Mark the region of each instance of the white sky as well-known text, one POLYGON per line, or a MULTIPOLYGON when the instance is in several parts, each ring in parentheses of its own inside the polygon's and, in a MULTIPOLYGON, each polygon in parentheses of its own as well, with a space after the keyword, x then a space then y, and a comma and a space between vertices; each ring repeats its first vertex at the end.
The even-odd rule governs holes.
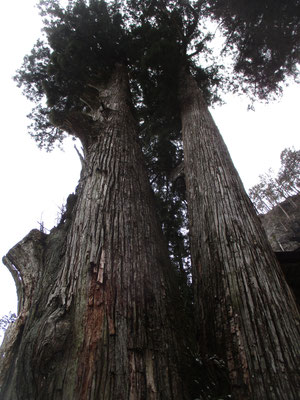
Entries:
MULTIPOLYGON (((1 194, 0 201, 0 257, 4 255, 33 228, 38 228, 38 221, 43 220, 47 229, 51 229, 54 224, 58 209, 65 201, 68 195, 75 190, 80 171, 80 163, 71 141, 66 142, 65 151, 56 150, 50 154, 40 150, 26 132, 28 122, 26 115, 31 111, 31 106, 22 95, 12 78, 17 68, 21 65, 23 56, 29 52, 40 34, 40 18, 34 6, 37 0, 15 0, 11 2, 7 1, 1 3, 0 30, 0 41, 2 60, 0 67, 1 92, 0 105, 1 120, 0 171, 1 194)), ((237 97, 227 96, 227 104, 211 111, 223 136, 246 188, 252 187, 258 180, 258 175, 265 172, 270 166, 276 170, 280 166, 279 153, 286 147, 300 148, 300 124, 299 107, 300 87, 292 84, 285 92, 280 102, 269 105, 256 104, 256 112, 246 112, 248 101, 237 97)), ((5 267, 0 262, 0 317, 10 311, 16 312, 16 299, 14 283, 5 267)))

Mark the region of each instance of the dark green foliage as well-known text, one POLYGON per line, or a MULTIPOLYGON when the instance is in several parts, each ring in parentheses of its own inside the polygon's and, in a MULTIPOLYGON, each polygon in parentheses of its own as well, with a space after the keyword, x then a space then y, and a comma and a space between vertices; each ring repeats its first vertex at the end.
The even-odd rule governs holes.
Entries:
POLYGON ((126 57, 126 38, 122 29, 122 20, 120 14, 114 11, 113 7, 108 8, 104 1, 91 0, 88 5, 82 0, 70 2, 66 9, 61 8, 58 1, 40 1, 39 5, 42 16, 46 17, 44 21, 45 40, 37 42, 30 55, 25 57, 23 65, 17 72, 15 79, 27 97, 37 104, 30 116, 33 121, 31 132, 41 148, 51 149, 57 140, 62 141, 62 130, 69 131, 64 124, 70 111, 88 112, 88 105, 83 100, 86 96, 90 97, 92 90, 90 86, 95 82, 107 79, 113 66, 118 62, 123 62, 126 57))
POLYGON ((225 51, 233 53, 234 63, 235 79, 239 78, 239 84, 248 94, 250 90, 254 96, 263 99, 267 99, 271 93, 279 93, 282 82, 289 76, 295 78, 299 72, 298 66, 300 59, 300 0, 254 0, 250 1, 244 0, 208 0, 210 7, 210 15, 218 21, 226 37, 226 46, 225 51))
POLYGON ((199 1, 194 2, 182 1, 128 1, 129 5, 134 12, 132 16, 134 23, 131 29, 132 41, 139 56, 135 64, 135 77, 140 83, 143 89, 145 105, 150 106, 149 99, 158 99, 155 103, 164 104, 165 116, 169 111, 169 107, 171 107, 170 115, 177 115, 177 94, 178 77, 182 68, 189 68, 194 75, 205 93, 208 103, 213 102, 217 99, 212 96, 213 87, 221 84, 218 64, 205 68, 197 63, 196 56, 203 52, 207 58, 210 53, 208 45, 212 37, 211 33, 206 33, 202 25, 206 19, 206 9, 203 2, 199 1), (149 93, 149 87, 154 91, 149 93))
POLYGON ((54 110, 50 111, 47 107, 43 107, 40 103, 37 106, 33 108, 31 112, 28 116, 31 121, 29 128, 29 132, 31 136, 35 139, 39 147, 51 151, 55 145, 61 145, 65 136, 63 130, 57 127, 61 125, 57 122, 53 123, 54 110))
POLYGON ((25 57, 23 65, 16 75, 17 85, 22 86, 27 97, 39 104, 32 115, 34 122, 31 132, 41 146, 51 148, 57 139, 61 139, 68 111, 88 110, 88 103, 83 103, 84 95, 91 96, 90 84, 101 79, 106 79, 115 63, 119 62, 129 66, 133 84, 138 90, 138 99, 146 108, 152 123, 164 116, 170 126, 173 118, 178 118, 177 91, 178 74, 182 68, 188 68, 195 77, 203 91, 208 102, 219 101, 219 90, 231 80, 231 88, 251 92, 261 98, 267 98, 270 94, 278 91, 281 83, 288 76, 296 76, 299 59, 300 28, 299 24, 299 0, 284 2, 280 0, 256 0, 251 2, 232 0, 182 1, 151 0, 144 1, 130 0, 122 2, 116 1, 107 3, 102 0, 71 0, 65 9, 60 6, 58 0, 40 0, 39 7, 44 20, 45 40, 37 42, 30 55, 25 57), (235 74, 227 77, 211 56, 209 44, 214 34, 204 28, 208 17, 217 18, 226 37, 226 49, 234 55, 235 74), (207 59, 205 67, 199 63, 198 55, 207 59), (56 128, 51 129, 49 119, 56 128))

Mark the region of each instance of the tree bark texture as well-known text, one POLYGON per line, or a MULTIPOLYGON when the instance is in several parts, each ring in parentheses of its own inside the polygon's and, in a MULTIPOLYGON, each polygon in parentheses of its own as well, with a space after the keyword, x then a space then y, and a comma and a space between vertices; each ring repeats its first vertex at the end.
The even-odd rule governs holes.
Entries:
POLYGON ((200 333, 200 345, 204 352, 215 354, 227 361, 234 399, 295 400, 299 398, 299 316, 294 299, 286 283, 257 216, 234 167, 225 144, 208 110, 201 92, 192 76, 185 70, 180 79, 180 95, 189 219, 194 285, 200 333))
POLYGON ((178 310, 175 278, 167 256, 167 250, 155 212, 154 202, 138 141, 136 125, 131 113, 127 74, 123 66, 117 66, 108 82, 92 88, 94 98, 89 111, 88 124, 80 123, 79 115, 71 114, 66 122, 69 132, 81 137, 84 147, 84 165, 79 186, 63 222, 48 235, 33 231, 7 254, 4 262, 14 273, 20 289, 20 312, 16 323, 11 327, 6 339, 7 346, 2 349, 2 361, 0 398, 7 400, 133 400, 186 399, 180 373, 179 351, 180 347, 174 310, 178 310))

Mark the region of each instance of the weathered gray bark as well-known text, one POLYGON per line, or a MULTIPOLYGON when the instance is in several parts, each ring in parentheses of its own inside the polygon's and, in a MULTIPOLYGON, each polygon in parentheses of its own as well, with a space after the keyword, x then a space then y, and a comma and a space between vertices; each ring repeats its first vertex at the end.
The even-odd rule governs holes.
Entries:
POLYGON ((228 151, 204 101, 202 94, 189 72, 183 71, 180 82, 180 93, 187 193, 194 283, 201 336, 200 343, 205 352, 216 354, 227 361, 234 399, 260 399, 295 400, 299 398, 299 316, 296 305, 256 215, 230 158, 228 151))
POLYGON ((68 131, 80 137, 84 145, 84 166, 79 186, 63 222, 48 235, 33 231, 21 242, 9 252, 4 261, 11 270, 18 271, 15 275, 20 287, 20 314, 6 340, 7 346, 3 347, 0 398, 7 400, 101 400, 182 399, 186 397, 179 371, 179 339, 175 318, 177 292, 173 274, 166 254, 166 248, 156 216, 152 195, 138 142, 136 124, 131 114, 127 74, 123 67, 117 66, 109 82, 89 90, 95 97, 89 99, 90 117, 83 124, 79 114, 72 113, 65 122, 68 131))

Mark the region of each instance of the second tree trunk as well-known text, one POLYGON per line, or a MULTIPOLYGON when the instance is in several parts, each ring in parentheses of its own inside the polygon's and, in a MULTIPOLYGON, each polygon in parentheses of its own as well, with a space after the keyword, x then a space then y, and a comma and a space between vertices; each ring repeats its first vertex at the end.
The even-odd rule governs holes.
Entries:
POLYGON ((257 216, 230 158, 228 151, 203 99, 202 93, 192 76, 186 71, 182 71, 180 83, 180 96, 189 220, 194 283, 200 333, 200 345, 203 351, 212 354, 216 354, 227 362, 234 399, 260 399, 297 400, 299 393, 299 333, 298 329, 299 317, 294 299, 287 285, 257 216))

